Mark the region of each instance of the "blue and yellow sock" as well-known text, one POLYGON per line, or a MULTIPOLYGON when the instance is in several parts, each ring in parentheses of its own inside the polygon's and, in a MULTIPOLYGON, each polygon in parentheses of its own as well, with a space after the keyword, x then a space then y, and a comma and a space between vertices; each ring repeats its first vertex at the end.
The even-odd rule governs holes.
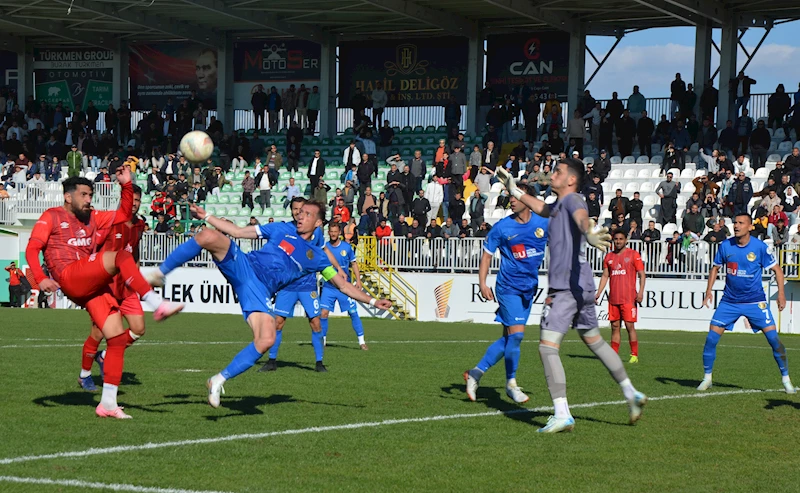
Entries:
POLYGON ((173 250, 159 267, 162 274, 166 275, 175 269, 199 256, 202 251, 202 247, 198 244, 194 238, 190 238, 189 240, 183 243, 173 250))
POLYGON ((504 355, 507 379, 509 380, 515 378, 516 372, 518 367, 520 356, 520 346, 524 336, 524 333, 521 332, 508 335, 504 351, 504 355))
POLYGON ((233 378, 249 369, 262 357, 263 353, 259 353, 256 349, 254 343, 251 343, 238 353, 224 370, 219 373, 227 380, 233 378))
POLYGON ((721 335, 713 331, 708 331, 707 338, 704 346, 703 355, 703 359, 704 369, 706 374, 711 374, 712 372, 716 356, 716 347, 721 338, 721 335))
POLYGON ((485 373, 490 368, 500 361, 504 354, 506 343, 506 336, 500 338, 489 346, 483 357, 475 367, 485 373))
POLYGON ((363 324, 358 313, 352 313, 350 314, 352 326, 357 336, 360 337, 364 336, 363 324))
POLYGON ((282 330, 277 330, 276 333, 275 341, 273 345, 269 351, 269 359, 277 359, 279 349, 282 339, 282 330))
POLYGON ((312 345, 314 349, 315 357, 317 362, 321 362, 323 360, 324 352, 323 336, 322 331, 316 332, 312 330, 312 345))
POLYGON ((788 364, 785 347, 780 340, 777 330, 773 330, 763 333, 773 350, 773 355, 776 362, 777 363, 782 376, 788 376, 788 364))

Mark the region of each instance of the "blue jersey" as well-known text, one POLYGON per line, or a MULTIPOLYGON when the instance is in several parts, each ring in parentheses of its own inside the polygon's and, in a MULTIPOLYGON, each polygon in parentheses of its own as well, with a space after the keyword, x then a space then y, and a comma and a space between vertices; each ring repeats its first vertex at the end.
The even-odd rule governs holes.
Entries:
POLYGON ((770 248, 762 241, 752 236, 746 246, 739 246, 734 238, 727 239, 720 244, 714 259, 714 265, 724 268, 726 274, 723 300, 729 303, 753 303, 767 301, 762 284, 762 270, 772 268, 777 262, 775 257, 770 248))
POLYGON ((322 272, 325 279, 337 274, 324 251, 317 245, 300 237, 293 223, 270 223, 263 225, 256 226, 258 236, 268 241, 261 249, 248 253, 247 257, 253 268, 253 274, 266 286, 268 293, 274 294, 300 279, 310 276, 315 279, 316 272, 322 272))
MULTIPOLYGON (((317 291, 317 280, 316 275, 312 273, 295 281, 285 288, 287 291, 296 292, 317 291)), ((322 228, 317 227, 312 238, 309 242, 315 246, 322 248, 325 244, 324 234, 322 228)), ((297 224, 293 221, 285 223, 290 225, 295 228, 297 224)))
POLYGON ((341 269, 343 270, 348 281, 350 281, 350 264, 356 261, 356 257, 352 247, 350 244, 340 239, 338 246, 333 246, 329 241, 325 245, 337 260, 341 269))
POLYGON ((532 293, 538 284, 538 270, 544 258, 548 227, 548 220, 531 212, 531 217, 528 223, 522 224, 516 221, 516 215, 509 216, 497 222, 488 234, 484 243, 484 250, 492 256, 499 247, 502 260, 496 283, 496 290, 501 292, 522 293, 532 293))

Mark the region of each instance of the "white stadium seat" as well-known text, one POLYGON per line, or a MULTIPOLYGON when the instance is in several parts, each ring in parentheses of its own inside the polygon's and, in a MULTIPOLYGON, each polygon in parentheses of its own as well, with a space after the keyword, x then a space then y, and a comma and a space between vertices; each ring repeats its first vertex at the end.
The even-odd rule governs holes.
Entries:
POLYGON ((661 176, 661 169, 659 168, 652 170, 651 178, 660 178, 661 176))
POLYGON ((663 226, 662 235, 662 240, 665 240, 671 238, 674 232, 677 231, 677 225, 672 223, 669 223, 663 226))
POLYGON ((654 191, 655 187, 652 182, 645 182, 641 184, 640 191, 642 193, 650 193, 654 191))
POLYGON ((690 169, 683 169, 680 174, 680 178, 685 179, 690 179, 694 178, 694 174, 692 170, 690 169))
POLYGON ((637 170, 633 169, 629 169, 624 172, 623 178, 628 179, 635 179, 637 176, 637 170))
MULTIPOLYGON (((643 202, 644 206, 647 207, 655 205, 657 201, 658 197, 655 195, 645 195, 643 202)), ((646 183, 647 185, 651 185, 652 184, 646 183)))
POLYGON ((611 192, 611 184, 607 181, 606 181, 602 183, 602 188, 604 193, 606 193, 606 194, 611 192))
POLYGON ((769 170, 766 168, 759 168, 755 173, 755 178, 759 178, 764 179, 768 178, 769 174, 769 170))
POLYGON ((610 158, 610 162, 613 166, 613 164, 620 164, 622 161, 620 157, 618 156, 613 156, 610 158))
POLYGON ((788 141, 783 141, 785 142, 781 142, 778 146, 778 150, 782 152, 786 152, 791 151, 792 147, 792 143, 788 141))
POLYGON ((767 159, 767 163, 776 163, 782 160, 780 154, 770 154, 767 159))
POLYGON ((675 177, 679 177, 681 173, 681 171, 677 168, 670 168, 669 170, 668 168, 668 173, 672 173, 674 176, 675 177))
POLYGON ((609 174, 608 177, 610 179, 619 179, 623 177, 623 173, 622 170, 618 169, 612 169, 609 174))
POLYGON ((620 182, 615 182, 611 188, 610 192, 613 193, 615 193, 617 189, 624 190, 625 188, 624 184, 620 182))
POLYGON ((694 175, 695 179, 696 177, 705 176, 707 175, 707 170, 701 169, 695 171, 694 175))
POLYGON ((625 192, 628 193, 632 194, 634 192, 639 191, 640 185, 639 183, 635 182, 628 182, 625 188, 625 192))
POLYGON ((774 132, 773 137, 779 139, 784 139, 786 136, 783 128, 779 128, 774 132))
POLYGON ((642 169, 638 171, 637 177, 641 179, 649 179, 651 176, 651 171, 648 169, 642 169))

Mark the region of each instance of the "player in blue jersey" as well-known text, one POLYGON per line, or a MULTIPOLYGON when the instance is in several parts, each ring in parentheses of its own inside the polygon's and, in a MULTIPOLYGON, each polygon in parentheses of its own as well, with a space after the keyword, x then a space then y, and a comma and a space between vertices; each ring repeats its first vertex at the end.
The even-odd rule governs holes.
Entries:
MULTIPOLYGON (((276 342, 269 350, 268 361, 257 371, 264 372, 277 371, 277 356, 282 341, 283 329, 287 319, 293 316, 295 305, 299 302, 303 307, 310 324, 312 346, 314 350, 316 364, 314 369, 318 372, 327 372, 327 368, 323 365, 324 347, 320 317, 320 310, 319 293, 316 273, 311 273, 293 282, 277 293, 275 301, 276 327, 276 342)), ((300 212, 307 199, 300 197, 295 197, 291 203, 292 215, 295 223, 300 212)), ((311 241, 315 246, 322 248, 326 246, 323 231, 321 226, 314 231, 311 241)))
MULTIPOLYGON (((368 350, 365 340, 363 325, 358 312, 356 302, 329 282, 323 284, 320 300, 323 341, 326 341, 328 329, 328 318, 330 311, 334 310, 337 302, 341 311, 347 311, 351 319, 352 326, 357 336, 359 344, 362 350, 368 350)), ((352 268, 355 284, 359 289, 363 289, 353 247, 342 239, 340 223, 331 222, 328 228, 329 240, 326 246, 339 263, 341 269, 344 273, 346 279, 351 280, 350 269, 352 268)))
POLYGON ((499 304, 495 320, 503 325, 503 336, 489 346, 480 362, 472 369, 464 373, 468 398, 472 401, 476 401, 476 393, 480 379, 488 369, 504 358, 507 379, 506 394, 517 403, 527 402, 529 398, 516 383, 516 373, 520 356, 520 347, 538 285, 538 269, 544 258, 547 236, 548 220, 534 213, 524 203, 512 197, 509 203, 514 214, 501 220, 492 228, 483 244, 484 249, 479 268, 479 283, 482 296, 489 301, 497 300, 499 304), (486 282, 493 256, 498 249, 502 258, 494 292, 488 286, 486 282))
POLYGON ((735 323, 742 316, 746 317, 754 332, 762 331, 773 351, 773 355, 782 376, 782 382, 787 393, 794 394, 796 390, 789 377, 786 350, 779 338, 774 319, 762 286, 762 273, 764 269, 773 270, 778 289, 777 306, 781 311, 785 308, 784 275, 770 247, 760 240, 751 236, 752 218, 747 214, 737 214, 734 219, 734 236, 719 245, 709 277, 704 306, 711 306, 714 302, 713 287, 720 269, 725 268, 725 286, 721 300, 712 318, 703 353, 704 377, 697 389, 703 391, 712 387, 712 371, 716 355, 716 347, 725 330, 732 330, 735 323))
POLYGON ((207 380, 208 402, 213 407, 219 407, 224 382, 246 371, 274 344, 276 333, 273 296, 290 283, 310 273, 320 272, 325 279, 353 298, 385 310, 392 304, 387 300, 377 300, 346 281, 322 249, 310 243, 315 230, 320 227, 325 216, 325 205, 310 200, 303 207, 295 223, 272 223, 241 228, 230 222, 213 216, 194 204, 191 209, 194 216, 212 226, 217 230, 206 229, 174 250, 156 272, 147 276, 152 285, 163 285, 166 274, 198 256, 203 249, 210 252, 215 262, 236 293, 245 319, 253 331, 254 341, 236 355, 225 369, 207 380), (244 254, 235 242, 225 235, 235 238, 264 239, 268 241, 258 250, 244 254))

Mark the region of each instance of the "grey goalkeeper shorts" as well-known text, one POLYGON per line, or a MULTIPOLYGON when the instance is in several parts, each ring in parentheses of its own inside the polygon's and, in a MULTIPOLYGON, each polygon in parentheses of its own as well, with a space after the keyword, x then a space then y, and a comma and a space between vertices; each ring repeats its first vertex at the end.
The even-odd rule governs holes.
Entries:
POLYGON ((578 329, 590 329, 598 327, 595 306, 595 291, 575 292, 568 290, 550 291, 542 313, 541 329, 566 334, 570 327, 578 329))

